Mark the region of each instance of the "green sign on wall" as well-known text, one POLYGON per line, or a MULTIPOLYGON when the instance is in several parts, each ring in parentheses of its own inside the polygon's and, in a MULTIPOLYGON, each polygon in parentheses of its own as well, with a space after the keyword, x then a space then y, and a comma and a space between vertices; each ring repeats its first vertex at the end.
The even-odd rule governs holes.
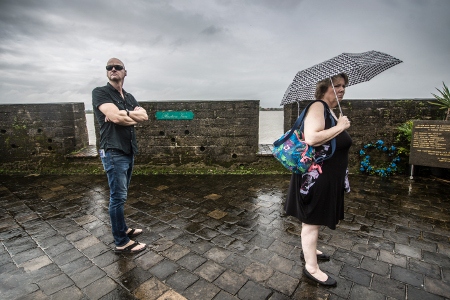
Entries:
POLYGON ((157 111, 155 114, 156 119, 159 120, 192 120, 194 117, 194 113, 191 111, 157 111))

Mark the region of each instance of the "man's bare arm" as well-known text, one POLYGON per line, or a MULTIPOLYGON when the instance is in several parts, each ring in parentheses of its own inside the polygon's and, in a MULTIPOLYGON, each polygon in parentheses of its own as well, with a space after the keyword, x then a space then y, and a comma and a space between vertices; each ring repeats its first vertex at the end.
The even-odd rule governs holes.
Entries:
POLYGON ((133 111, 129 111, 129 117, 133 119, 134 121, 139 122, 147 121, 148 120, 148 116, 146 110, 143 108, 139 106, 136 106, 133 111))
POLYGON ((119 110, 115 104, 111 103, 104 103, 98 107, 101 112, 106 116, 104 121, 111 122, 112 122, 119 125, 126 126, 135 125, 138 123, 126 114, 128 113, 124 110, 119 110))

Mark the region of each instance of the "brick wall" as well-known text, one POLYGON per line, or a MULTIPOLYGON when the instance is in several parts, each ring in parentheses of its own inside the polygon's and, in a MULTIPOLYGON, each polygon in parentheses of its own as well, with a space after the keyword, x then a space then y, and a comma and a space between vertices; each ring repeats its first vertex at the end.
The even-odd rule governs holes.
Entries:
POLYGON ((86 124, 85 109, 84 103, 46 103, 44 104, 8 104, 0 105, 0 150, 2 154, 0 157, 0 162, 9 162, 26 160, 30 161, 46 157, 63 158, 65 154, 78 150, 88 145, 88 136, 86 124))
MULTIPOLYGON (((259 100, 244 100, 242 101, 185 101, 139 102, 149 113, 149 121, 139 124, 136 129, 140 153, 136 158, 136 163, 150 165, 178 165, 199 162, 214 164, 229 165, 257 161, 259 116, 259 100), (192 120, 157 120, 154 114, 158 111, 191 111, 195 114, 192 120)), ((63 160, 65 155, 83 148, 88 145, 84 103, 48 103, 46 104, 10 104, 0 105, 0 163, 20 161, 24 164, 44 163, 46 159, 54 161, 63 160)), ((353 145, 350 151, 350 167, 354 170, 359 167, 359 151, 364 144, 382 139, 389 145, 393 143, 397 134, 397 127, 409 119, 442 119, 445 112, 428 103, 431 99, 421 100, 345 100, 342 104, 342 109, 352 122, 349 132, 353 140, 353 145)), ((297 103, 285 106, 284 117, 284 126, 286 130, 291 127, 298 115, 297 103)), ((307 102, 300 102, 299 109, 303 109, 307 102)), ((99 141, 97 126, 97 141, 99 141)))
MULTIPOLYGON (((259 100, 243 100, 241 101, 175 101, 153 102, 138 102, 142 107, 146 109, 150 119, 136 126, 139 153, 136 157, 136 163, 157 164, 185 164, 195 162, 215 163, 226 165, 243 162, 255 162, 258 148, 259 108, 259 100), (193 120, 157 120, 154 114, 158 111, 192 111, 194 115, 193 120)), ((97 143, 100 139, 97 120, 95 123, 96 127, 97 143)))

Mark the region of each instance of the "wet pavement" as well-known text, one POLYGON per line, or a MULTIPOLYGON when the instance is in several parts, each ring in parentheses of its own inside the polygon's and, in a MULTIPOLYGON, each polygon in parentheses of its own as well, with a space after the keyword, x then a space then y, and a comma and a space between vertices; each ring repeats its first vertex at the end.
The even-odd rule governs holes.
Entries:
POLYGON ((116 255, 110 250, 113 246, 108 213, 108 188, 105 176, 0 176, 0 299, 164 299, 272 299, 450 299, 450 183, 426 177, 416 177, 412 182, 406 177, 396 176, 388 180, 357 175, 351 175, 352 192, 346 196, 346 216, 335 231, 321 228, 318 247, 333 258, 328 262, 320 263, 321 268, 337 279, 338 287, 324 288, 313 284, 302 276, 300 225, 295 219, 283 215, 283 203, 289 181, 289 175, 233 176, 175 176, 133 176, 125 212, 129 226, 146 230, 137 240, 147 243, 149 247, 137 255, 116 255))

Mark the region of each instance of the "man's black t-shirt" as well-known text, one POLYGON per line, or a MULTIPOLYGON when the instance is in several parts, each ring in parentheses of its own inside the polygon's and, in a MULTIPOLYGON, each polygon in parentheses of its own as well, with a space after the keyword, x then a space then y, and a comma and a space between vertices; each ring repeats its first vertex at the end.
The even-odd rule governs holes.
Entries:
POLYGON ((92 92, 92 102, 95 116, 99 124, 100 130, 100 148, 106 151, 110 149, 119 150, 126 154, 136 154, 138 151, 134 126, 124 126, 116 124, 112 122, 105 122, 105 115, 97 108, 104 103, 112 103, 116 105, 119 110, 123 110, 128 109, 129 111, 133 111, 135 107, 139 106, 139 105, 135 98, 130 94, 123 90, 124 100, 118 91, 109 83, 105 86, 95 88, 92 92))

